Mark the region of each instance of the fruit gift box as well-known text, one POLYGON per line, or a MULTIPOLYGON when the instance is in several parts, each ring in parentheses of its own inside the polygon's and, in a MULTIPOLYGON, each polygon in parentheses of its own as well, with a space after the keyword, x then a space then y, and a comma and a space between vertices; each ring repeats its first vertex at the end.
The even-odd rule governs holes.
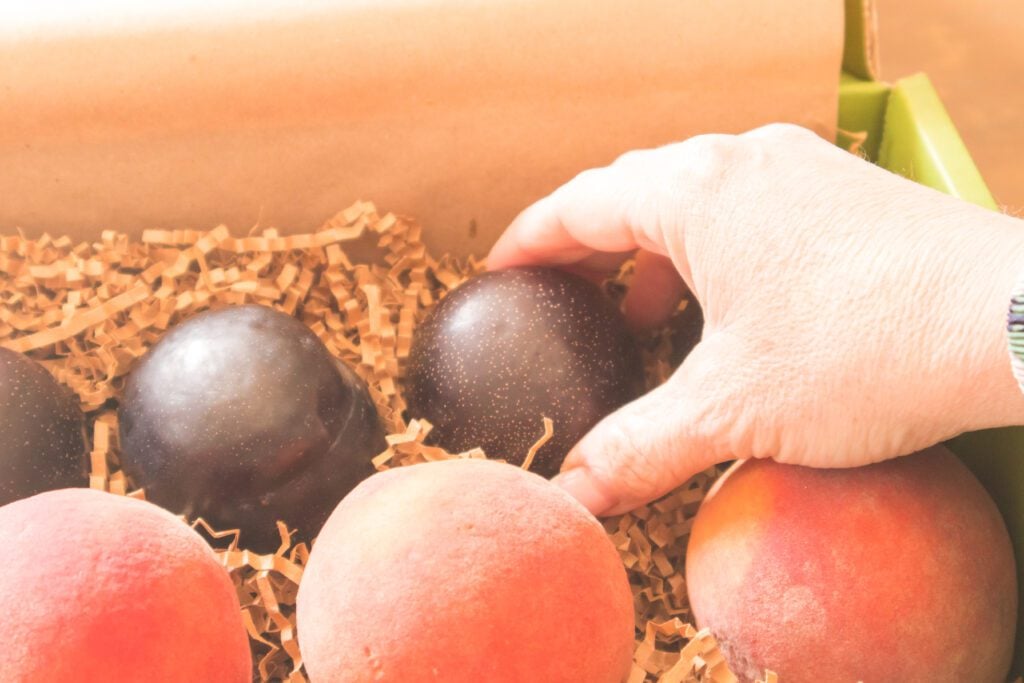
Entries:
MULTIPOLYGON (((871 9, 859 2, 715 3, 510 2, 186 2, 142 7, 108 0, 55 12, 25 7, 0 24, 0 342, 0 379, 9 398, 1 425, 26 446, 4 450, 0 536, 15 552, 0 599, 31 603, 8 648, 5 680, 248 680, 252 680, 714 681, 778 679, 694 621, 719 608, 687 597, 687 580, 717 581, 731 565, 708 549, 723 510, 756 505, 787 476, 763 468, 711 469, 650 506, 598 522, 536 474, 553 474, 565 449, 599 417, 664 380, 700 333, 699 311, 688 303, 666 328, 635 338, 623 329, 615 306, 632 276, 628 265, 601 288, 553 270, 484 275, 480 259, 516 211, 587 167, 608 163, 621 153, 710 131, 737 132, 775 120, 795 121, 896 173, 993 209, 994 203, 925 75, 884 84, 875 79, 871 9), (537 337, 545 344, 518 358, 514 347, 537 337), (525 408, 555 387, 543 414, 525 408)), ((1024 510, 1016 494, 1018 430, 963 435, 948 445, 974 473, 943 451, 926 468, 953 472, 928 491, 939 502, 959 494, 982 502, 953 520, 1006 537, 1004 564, 1024 540, 1024 510)), ((1008 649, 985 661, 985 633, 966 624, 940 623, 942 653, 972 672, 1005 668, 1008 649)), ((801 629, 774 624, 770 606, 752 614, 799 662, 780 680, 806 680, 821 652, 800 644, 801 629)), ((1002 606, 1017 604, 1011 577, 950 568, 942 589, 985 581, 1002 606)), ((933 480, 910 460, 888 469, 865 470, 857 487, 933 480)), ((902 616, 879 604, 868 618, 882 629, 902 616)), ((807 479, 818 495, 835 495, 834 481, 807 479)), ((987 551, 983 541, 956 547, 972 557, 987 551)), ((855 656, 883 662, 877 644, 855 656)))

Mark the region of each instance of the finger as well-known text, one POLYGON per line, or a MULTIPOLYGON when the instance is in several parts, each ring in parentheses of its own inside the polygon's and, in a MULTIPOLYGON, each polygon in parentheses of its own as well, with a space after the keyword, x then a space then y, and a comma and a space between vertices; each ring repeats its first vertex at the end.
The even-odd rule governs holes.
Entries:
POLYGON ((580 440, 567 457, 561 473, 552 480, 575 497, 596 515, 610 515, 625 512, 664 495, 709 466, 733 456, 721 451, 721 434, 736 426, 729 418, 740 407, 716 399, 703 389, 714 376, 720 354, 710 342, 702 342, 669 381, 605 418, 580 440))
POLYGON ((678 307, 686 291, 686 287, 674 264, 667 257, 645 251, 639 251, 636 256, 635 271, 623 304, 623 312, 630 325, 637 329, 649 329, 662 324, 668 320, 678 307))
POLYGON ((645 193, 637 176, 613 165, 608 167, 586 171, 547 197, 530 206, 517 217, 493 247, 487 260, 490 270, 530 264, 547 265, 566 265, 583 262, 599 253, 624 253, 643 248, 656 253, 667 254, 663 241, 650 238, 635 221, 638 205, 645 193))

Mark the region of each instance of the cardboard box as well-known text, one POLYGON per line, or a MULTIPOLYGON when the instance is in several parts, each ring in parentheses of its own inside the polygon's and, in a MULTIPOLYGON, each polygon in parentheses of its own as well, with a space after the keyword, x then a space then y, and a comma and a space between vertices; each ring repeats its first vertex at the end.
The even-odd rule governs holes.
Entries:
MULTIPOLYGON (((705 130, 737 131, 777 119, 795 120, 831 136, 838 88, 838 129, 868 133, 863 150, 877 163, 932 187, 994 209, 994 202, 926 77, 917 75, 889 84, 877 82, 870 1, 846 0, 844 49, 842 11, 830 0, 802 3, 788 14, 774 3, 717 2, 711 10, 693 9, 703 3, 624 4, 607 2, 477 4, 456 0, 431 3, 283 2, 233 3, 212 10, 197 2, 179 3, 179 11, 126 10, 130 2, 99 2, 111 13, 75 11, 53 20, 31 14, 0 22, 0 62, 3 66, 0 108, 0 229, 90 235, 102 229, 206 228, 224 220, 238 230, 253 225, 308 229, 359 196, 422 218, 433 249, 483 252, 517 210, 588 166, 606 163, 629 148, 659 144, 705 130), (845 72, 837 83, 840 54, 845 72)), ((969 462, 1002 509, 1024 569, 1024 428, 963 435, 950 445, 969 462)), ((1017 671, 1022 668, 1024 629, 1019 629, 1017 671)))

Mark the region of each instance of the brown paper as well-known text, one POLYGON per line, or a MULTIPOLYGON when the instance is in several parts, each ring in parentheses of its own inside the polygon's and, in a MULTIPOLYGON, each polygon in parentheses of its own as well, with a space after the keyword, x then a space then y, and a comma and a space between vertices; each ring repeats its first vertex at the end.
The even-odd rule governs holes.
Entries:
MULTIPOLYGON (((798 122, 833 138, 843 33, 843 3, 833 0, 762 2, 756 0, 616 2, 605 0, 467 2, 460 0, 288 3, 283 0, 147 3, 107 0, 53 12, 27 4, 0 23, 0 231, 67 234, 87 239, 110 227, 138 236, 145 230, 177 231, 146 233, 168 243, 192 243, 186 230, 221 220, 238 227, 275 225, 287 233, 307 228, 339 206, 368 195, 401 214, 415 215, 427 229, 425 240, 436 252, 483 253, 515 213, 589 166, 606 164, 627 150, 666 144, 701 132, 738 132, 773 120, 798 122)), ((227 249, 286 249, 281 240, 240 237, 227 249)))

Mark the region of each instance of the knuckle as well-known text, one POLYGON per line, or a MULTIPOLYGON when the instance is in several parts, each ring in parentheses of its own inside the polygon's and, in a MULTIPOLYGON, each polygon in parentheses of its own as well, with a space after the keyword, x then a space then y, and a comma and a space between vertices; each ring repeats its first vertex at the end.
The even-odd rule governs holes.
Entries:
POLYGON ((607 168, 591 168, 578 173, 569 183, 562 186, 556 193, 569 193, 575 188, 586 188, 601 184, 607 173, 607 168))
POLYGON ((546 200, 552 210, 562 219, 581 205, 588 197, 601 196, 605 193, 604 188, 609 185, 608 168, 591 168, 578 173, 573 179, 561 186, 548 196, 546 200))
POLYGON ((679 147, 694 158, 712 161, 720 160, 727 161, 736 154, 737 150, 742 144, 738 136, 722 134, 705 134, 693 137, 681 143, 679 147))
POLYGON ((739 136, 723 134, 701 134, 679 142, 652 149, 629 151, 620 156, 609 169, 638 172, 644 177, 670 179, 672 188, 684 182, 686 187, 702 187, 715 182, 735 164, 743 146, 739 136))
POLYGON ((818 136, 807 128, 789 122, 778 122, 768 124, 744 133, 742 137, 750 139, 759 139, 769 141, 779 141, 791 145, 795 141, 800 141, 810 139, 817 139, 818 136))
POLYGON ((645 166, 650 162, 655 150, 643 149, 634 149, 626 152, 618 156, 611 166, 618 167, 628 167, 645 166))
POLYGON ((753 172, 762 173, 768 172, 768 168, 784 157, 792 157, 794 150, 810 144, 820 143, 821 139, 814 133, 802 127, 788 123, 773 123, 741 135, 744 145, 744 160, 748 168, 753 172))
POLYGON ((704 134, 655 150, 652 162, 661 172, 658 176, 667 181, 664 190, 671 196, 677 195, 680 188, 686 188, 689 196, 699 198, 711 196, 741 159, 741 142, 736 136, 720 134, 704 134))

